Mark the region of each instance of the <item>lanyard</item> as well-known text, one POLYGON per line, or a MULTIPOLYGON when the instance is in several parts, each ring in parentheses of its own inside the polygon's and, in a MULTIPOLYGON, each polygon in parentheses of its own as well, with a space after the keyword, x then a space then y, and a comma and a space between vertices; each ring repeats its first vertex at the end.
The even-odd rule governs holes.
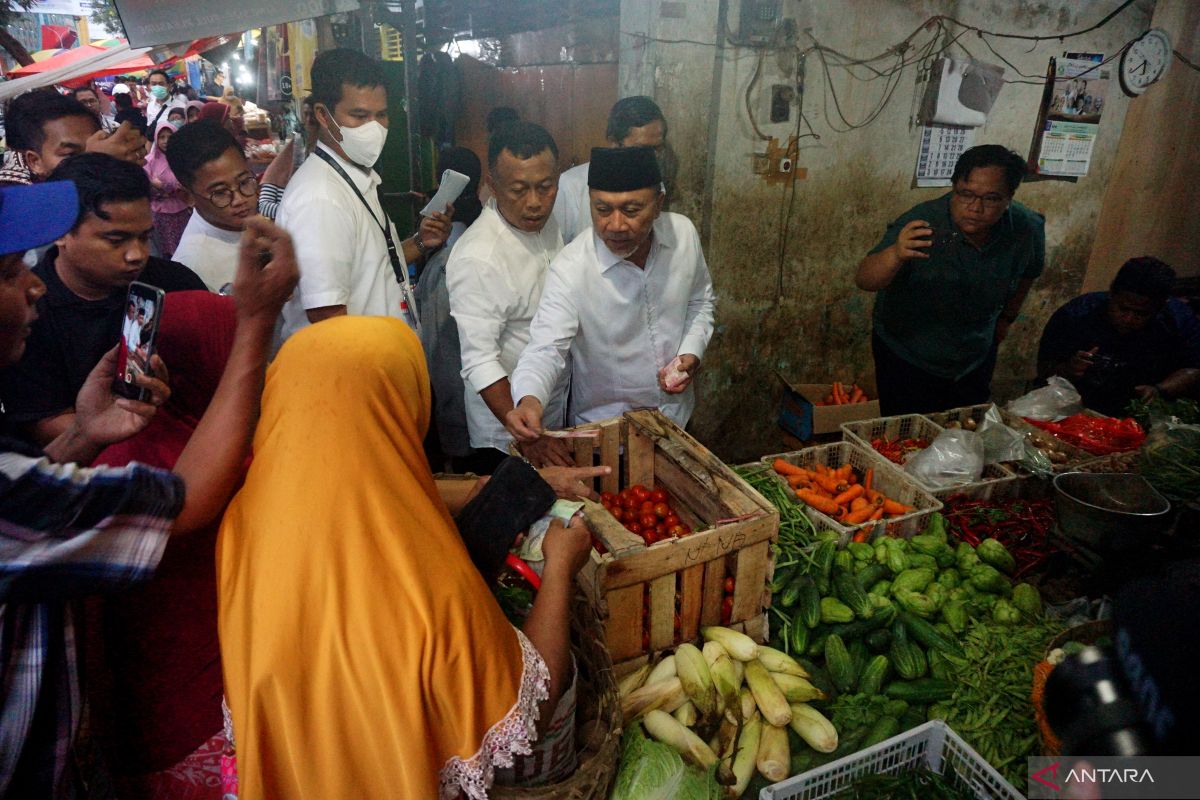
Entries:
POLYGON ((389 258, 396 280, 400 284, 404 299, 402 307, 412 327, 419 332, 420 324, 415 311, 415 299, 411 297, 411 288, 407 279, 407 269, 399 255, 388 225, 380 221, 369 204, 352 179, 330 154, 318 147, 313 152, 335 170, 352 190, 361 202, 375 224, 379 227, 385 238, 389 258))

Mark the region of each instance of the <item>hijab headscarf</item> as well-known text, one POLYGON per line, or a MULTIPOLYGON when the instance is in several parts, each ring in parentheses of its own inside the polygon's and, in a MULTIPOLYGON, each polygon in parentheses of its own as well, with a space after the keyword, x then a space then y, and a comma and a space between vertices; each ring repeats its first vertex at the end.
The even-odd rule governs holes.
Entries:
MULTIPOLYGON (((222 679, 217 631, 217 598, 214 554, 218 529, 214 527, 170 539, 153 580, 97 600, 101 624, 89 627, 89 652, 92 658, 94 700, 112 704, 107 714, 98 714, 113 729, 102 739, 110 743, 113 768, 126 774, 142 774, 168 769, 221 730, 222 679)), ((236 322, 234 299, 200 290, 166 294, 157 341, 158 351, 171 369, 171 395, 142 432, 101 452, 95 463, 121 466, 134 461, 165 469, 173 468, 215 392, 232 347, 236 322)))
POLYGON ((229 106, 220 102, 204 102, 201 106, 198 119, 203 120, 213 120, 220 124, 224 125, 229 113, 229 106))
POLYGON ((163 172, 170 173, 165 150, 159 147, 158 142, 159 134, 164 130, 178 131, 181 125, 173 121, 169 121, 164 118, 156 126, 151 141, 151 145, 146 159, 145 168, 148 175, 153 178, 162 179, 163 172))
POLYGON ((494 767, 530 745, 538 698, 546 699, 546 666, 525 637, 509 625, 473 564, 435 485, 422 446, 430 415, 429 383, 419 340, 404 322, 390 318, 346 316, 305 328, 289 339, 268 372, 250 472, 221 523, 217 557, 221 648, 237 753, 240 796, 244 800, 343 797, 485 797, 494 767))
POLYGON ((158 146, 158 137, 160 132, 167 129, 177 131, 181 126, 177 123, 163 119, 156 126, 144 168, 149 177, 158 181, 162 187, 153 189, 151 196, 151 209, 157 213, 176 214, 187 209, 188 205, 180 193, 181 186, 169 165, 165 150, 158 146))

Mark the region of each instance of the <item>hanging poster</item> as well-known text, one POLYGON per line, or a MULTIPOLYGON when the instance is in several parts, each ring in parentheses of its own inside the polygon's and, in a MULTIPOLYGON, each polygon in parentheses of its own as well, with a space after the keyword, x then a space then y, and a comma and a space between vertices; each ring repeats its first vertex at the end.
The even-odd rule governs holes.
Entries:
POLYGON ((1035 151, 1030 161, 1040 175, 1077 177, 1087 174, 1109 90, 1110 72, 1101 54, 1070 54, 1078 57, 1053 60, 1053 76, 1043 101, 1043 108, 1039 118, 1039 134, 1035 138, 1035 151))
POLYGON ((964 151, 972 146, 975 131, 974 127, 928 124, 922 127, 920 147, 916 169, 915 182, 916 187, 935 187, 950 186, 954 167, 958 159, 964 151))

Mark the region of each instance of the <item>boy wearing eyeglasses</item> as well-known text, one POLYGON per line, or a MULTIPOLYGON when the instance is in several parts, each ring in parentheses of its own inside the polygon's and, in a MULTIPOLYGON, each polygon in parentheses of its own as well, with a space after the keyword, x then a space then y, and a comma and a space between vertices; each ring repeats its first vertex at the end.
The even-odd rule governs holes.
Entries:
POLYGON ((929 412, 988 401, 998 346, 1014 322, 1034 280, 1042 273, 1045 263, 1044 217, 1012 199, 1025 173, 1024 159, 1001 145, 980 145, 963 152, 952 175, 952 191, 934 200, 916 205, 889 225, 882 239, 859 264, 855 282, 860 289, 878 294, 873 315, 872 346, 880 405, 885 415, 929 412))
POLYGON ((248 164, 242 149, 231 133, 215 121, 201 120, 184 126, 174 136, 167 150, 167 158, 172 171, 186 191, 194 210, 173 257, 196 272, 211 291, 228 290, 236 271, 238 248, 247 220, 259 214, 259 184, 248 164))

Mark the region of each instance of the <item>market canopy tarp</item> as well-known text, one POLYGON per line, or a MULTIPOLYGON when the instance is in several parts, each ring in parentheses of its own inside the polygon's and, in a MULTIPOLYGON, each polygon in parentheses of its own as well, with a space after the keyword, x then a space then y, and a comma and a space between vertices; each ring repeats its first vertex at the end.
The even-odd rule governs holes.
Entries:
MULTIPOLYGON (((98 56, 114 51, 116 47, 106 48, 89 45, 84 45, 79 47, 63 51, 45 60, 22 66, 10 71, 10 76, 17 78, 69 67, 82 63, 91 64, 98 56)), ((153 67, 154 63, 148 56, 142 55, 136 57, 123 59, 122 63, 106 67, 118 71, 136 71, 153 67)), ((98 77, 100 73, 92 72, 88 77, 98 77)))
POLYGON ((193 40, 232 31, 243 31, 265 26, 356 10, 361 4, 356 0, 247 0, 208 0, 202 3, 168 3, 161 0, 113 0, 130 44, 138 47, 160 45, 193 40))

